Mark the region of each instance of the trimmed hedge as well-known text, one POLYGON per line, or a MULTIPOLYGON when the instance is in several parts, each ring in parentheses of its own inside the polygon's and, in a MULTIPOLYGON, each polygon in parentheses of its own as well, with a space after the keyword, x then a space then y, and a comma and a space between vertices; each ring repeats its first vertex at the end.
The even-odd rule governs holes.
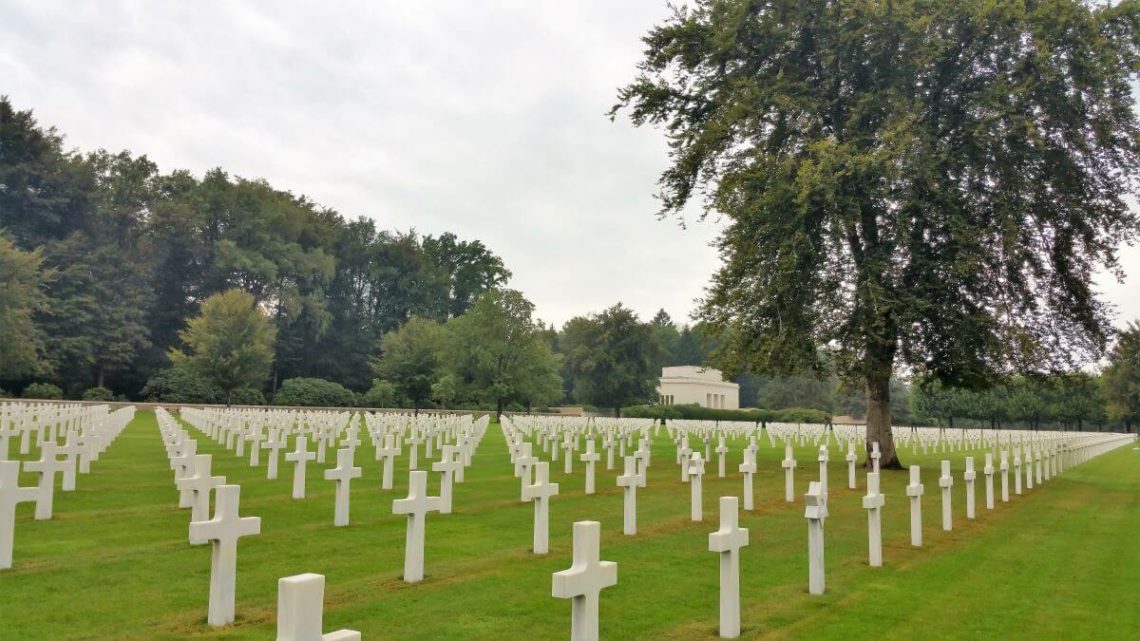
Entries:
POLYGON ((623 409, 622 413, 623 417, 636 418, 736 421, 759 423, 829 423, 831 416, 825 411, 803 408, 765 409, 754 408, 734 410, 709 408, 691 404, 689 405, 649 405, 635 406, 623 409))
POLYGON ((274 396, 273 403, 278 405, 318 407, 351 407, 356 405, 356 396, 354 392, 337 383, 318 378, 307 378, 299 377, 285 380, 280 388, 274 396))

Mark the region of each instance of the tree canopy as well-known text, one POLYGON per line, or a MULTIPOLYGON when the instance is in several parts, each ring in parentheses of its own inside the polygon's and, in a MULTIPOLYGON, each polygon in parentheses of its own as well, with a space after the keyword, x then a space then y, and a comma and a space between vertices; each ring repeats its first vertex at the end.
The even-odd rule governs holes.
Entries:
POLYGON ((1128 429, 1140 422, 1140 323, 1132 322, 1119 336, 1111 352, 1108 366, 1102 374, 1103 393, 1107 402, 1106 413, 1109 420, 1123 422, 1128 429))
POLYGON ((976 386, 998 373, 1065 366, 1099 356, 1110 332, 1109 314, 1090 281, 1095 269, 1117 270, 1117 246, 1136 237, 1139 220, 1126 201, 1134 192, 1140 139, 1130 86, 1140 68, 1140 3, 1131 0, 1112 5, 1056 0, 1027 3, 915 0, 881 3, 848 3, 817 0, 699 0, 681 7, 647 35, 638 78, 620 90, 615 113, 625 108, 635 124, 661 126, 669 139, 671 162, 660 178, 662 215, 681 215, 692 200, 729 221, 717 244, 724 260, 703 302, 701 316, 721 343, 715 360, 730 371, 792 372, 815 368, 820 345, 835 345, 839 370, 867 387, 868 441, 881 443, 884 467, 899 466, 890 433, 889 380, 898 363, 952 385, 976 386))
POLYGON ((618 417, 622 407, 655 400, 658 380, 660 374, 658 333, 663 326, 661 314, 650 324, 641 323, 635 312, 618 304, 598 314, 573 319, 565 324, 563 346, 568 370, 574 379, 574 397, 581 402, 612 409, 618 417))
MULTIPOLYGON (((164 173, 145 156, 103 151, 82 153, 65 149, 62 135, 0 97, 0 227, 20 251, 39 251, 45 271, 55 272, 32 319, 44 341, 36 345, 48 367, 34 373, 50 378, 74 397, 91 385, 106 385, 118 393, 136 397, 147 380, 170 365, 166 354, 185 347, 179 334, 209 296, 235 288, 248 292, 271 317, 276 333, 271 384, 294 377, 323 377, 361 392, 369 388, 373 377, 370 346, 415 315, 440 322, 463 314, 484 291, 504 285, 510 276, 501 259, 482 243, 446 233, 435 236, 379 229, 373 219, 350 219, 307 198, 256 180, 233 176, 220 167, 199 176, 179 170, 164 173)), ((0 372, 4 385, 18 388, 30 381, 31 370, 18 368, 0 372)))
POLYGON ((230 403, 234 390, 245 387, 255 387, 267 378, 273 357, 272 347, 276 332, 265 313, 258 307, 253 296, 241 290, 229 290, 210 297, 203 302, 201 315, 190 320, 186 329, 179 334, 188 351, 172 350, 170 358, 176 367, 185 367, 216 386, 226 394, 226 402, 230 403))

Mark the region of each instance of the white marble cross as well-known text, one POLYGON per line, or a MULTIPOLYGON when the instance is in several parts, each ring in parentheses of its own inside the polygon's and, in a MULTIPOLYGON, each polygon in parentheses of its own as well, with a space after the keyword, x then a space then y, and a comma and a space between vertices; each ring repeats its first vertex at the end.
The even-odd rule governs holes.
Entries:
POLYGON ((316 454, 307 450, 307 437, 302 435, 296 438, 295 447, 294 451, 286 454, 285 459, 295 463, 293 479, 292 499, 301 499, 305 498, 306 490, 306 478, 307 462, 316 459, 316 454))
POLYGON ((600 454, 595 452, 595 442, 593 438, 589 438, 586 442, 586 452, 580 456, 580 460, 585 463, 585 494, 594 494, 595 490, 595 464, 600 458, 600 454))
POLYGON ((337 455, 337 467, 324 471, 324 479, 336 481, 334 519, 334 527, 340 527, 349 525, 350 491, 351 480, 362 476, 362 468, 353 466, 354 449, 346 447, 338 450, 337 455))
POLYGON ((394 460, 401 452, 400 448, 396 443, 394 434, 388 434, 384 436, 384 447, 376 449, 376 460, 383 458, 384 462, 383 466, 381 490, 391 490, 393 487, 393 480, 394 460))
POLYGON ((193 458, 193 469, 192 473, 177 481, 177 489, 190 491, 191 521, 203 521, 209 518, 210 493, 212 489, 225 483, 227 479, 223 476, 211 476, 212 456, 208 454, 196 454, 193 458))
POLYGON ((418 455, 419 445, 423 443, 423 440, 417 432, 413 431, 410 438, 406 441, 409 446, 409 470, 415 470, 419 468, 418 455))
POLYGON ((785 457, 781 464, 785 471, 785 494, 786 502, 794 503, 794 470, 796 466, 796 462, 794 458, 792 445, 789 441, 785 447, 785 457))
POLYGON ((279 579, 277 622, 277 641, 361 641, 361 635, 358 631, 344 630, 323 634, 323 601, 325 576, 309 573, 279 579))
POLYGON ((57 453, 66 456, 62 462, 62 476, 61 489, 66 492, 70 492, 76 490, 77 465, 78 455, 82 452, 82 447, 78 441, 78 434, 75 432, 69 432, 64 446, 57 448, 57 453))
POLYGON ((1014 465, 1014 476, 1015 494, 1020 496, 1022 493, 1022 489, 1021 470, 1022 464, 1020 449, 1015 446, 1013 459, 1014 465))
POLYGON ((279 430, 271 428, 269 437, 261 446, 269 451, 267 459, 267 480, 275 480, 278 475, 279 452, 286 446, 286 442, 281 439, 279 430))
POLYGON ((950 461, 944 459, 941 463, 942 476, 939 479, 939 485, 942 491, 942 512, 943 530, 948 531, 952 530, 952 504, 951 489, 953 485, 953 479, 950 468, 950 461))
POLYGON ((828 491, 829 487, 828 480, 828 470, 827 466, 829 461, 829 452, 826 445, 820 445, 817 460, 819 464, 819 480, 821 492, 821 496, 825 506, 828 500, 828 491))
POLYGON ((1000 461, 999 466, 1001 474, 1001 498, 1002 502, 1009 502, 1009 492, 1008 473, 1009 469, 1008 452, 1005 450, 1001 450, 1000 455, 1000 461))
POLYGON ((696 452, 691 455, 689 467, 689 472, 691 491, 691 521, 698 522, 703 520, 703 493, 702 482, 705 464, 700 452, 696 452))
POLYGON ((534 509, 533 553, 538 554, 547 554, 549 550, 549 497, 559 494, 559 484, 549 482, 549 464, 545 462, 538 462, 535 467, 535 482, 523 487, 522 497, 524 501, 534 501, 534 509))
POLYGON ((973 457, 966 457, 965 461, 966 469, 964 473, 964 477, 966 488, 966 513, 967 519, 975 519, 976 515, 975 508, 975 484, 976 474, 973 457))
POLYGON ((720 553, 720 621, 719 630, 721 638, 737 638, 740 633, 740 549, 749 544, 749 531, 738 527, 738 497, 720 497, 720 529, 716 532, 709 534, 709 551, 720 553))
POLYGON ((191 546, 212 543, 211 573, 209 598, 208 623, 212 626, 224 626, 234 621, 236 582, 237 545, 239 538, 260 533, 261 521, 259 517, 239 517, 240 485, 222 485, 217 487, 214 517, 207 521, 193 521, 189 527, 189 539, 191 546))
POLYGON ((985 478, 986 506, 987 510, 993 510, 995 506, 994 493, 994 485, 993 476, 994 474, 993 457, 992 453, 987 452, 985 455, 985 464, 983 471, 985 478))
POLYGON ((679 451, 679 459, 681 470, 681 481, 685 483, 689 482, 689 473, 691 456, 693 453, 688 444, 688 436, 682 436, 682 445, 679 451))
POLYGON ((637 530, 636 490, 639 484, 639 477, 636 471, 637 465, 637 458, 627 455, 624 459, 624 474, 617 477, 616 482, 618 486, 623 488, 624 500, 624 520, 623 533, 628 536, 635 535, 637 530))
POLYGON ((36 501, 39 491, 34 487, 22 487, 18 485, 20 465, 19 461, 5 461, 0 461, 0 570, 12 568, 12 564, 16 507, 18 503, 36 501))
POLYGON ((808 522, 809 589, 809 593, 813 595, 820 595, 824 593, 825 587, 824 560, 824 522, 826 515, 826 509, 822 501, 820 487, 818 482, 810 482, 808 491, 805 495, 805 518, 808 522))
POLYGON ((911 538, 912 546, 918 547, 922 545, 922 528, 921 505, 921 498, 924 493, 924 486, 921 482, 920 471, 920 467, 916 465, 910 466, 910 482, 906 488, 907 497, 910 497, 911 513, 911 538))
POLYGON ((573 464, 573 456, 572 452, 576 447, 577 439, 568 437, 564 441, 562 445, 562 449, 565 450, 564 461, 564 474, 572 474, 573 464))
POLYGON ((432 471, 441 473, 440 498, 441 505, 440 514, 452 514, 452 499, 454 474, 463 467, 462 461, 456 457, 456 447, 451 445, 443 445, 441 449, 441 460, 431 464, 432 471))
POLYGON ((879 492, 880 481, 879 473, 874 472, 867 474, 867 495, 863 497, 862 504, 868 515, 869 566, 879 568, 882 564, 881 518, 881 509, 885 503, 885 496, 879 492))
POLYGON ((753 485, 753 475, 757 472, 756 455, 756 450, 746 447, 744 450, 744 462, 738 466, 738 470, 743 474, 743 501, 744 509, 749 511, 754 510, 753 485))
POLYGON ((36 508, 34 518, 36 520, 51 520, 53 513, 53 502, 55 482, 55 475, 63 470, 65 463, 57 459, 56 452, 57 445, 50 441, 41 442, 41 456, 39 460, 26 462, 24 466, 25 471, 36 472, 38 476, 36 508))
POLYGON ((718 436, 718 445, 715 451, 716 451, 718 458, 718 478, 724 478, 726 474, 726 456, 728 452, 728 449, 725 444, 725 438, 723 434, 718 436))
POLYGON ((257 467, 260 462, 260 456, 261 444, 263 440, 262 430, 260 426, 254 426, 245 437, 251 443, 249 463, 250 467, 257 467))
POLYGON ((854 441, 848 441, 848 451, 845 459, 848 464, 848 485, 849 489, 856 489, 857 484, 856 469, 857 455, 855 451, 854 441))
POLYGON ((180 487, 179 481, 189 477, 193 474, 197 442, 188 438, 182 444, 180 453, 172 458, 171 462, 175 472, 175 483, 179 490, 179 508, 188 508, 192 506, 193 492, 190 487, 180 487))
POLYGON ((1023 459, 1026 473, 1025 484, 1026 489, 1031 490, 1034 486, 1034 479, 1033 475, 1034 463, 1034 457, 1032 445, 1026 445, 1024 450, 1023 459))
POLYGON ((552 579, 552 597, 572 599, 571 641, 599 641, 599 600, 600 590, 617 584, 617 563, 600 560, 600 523, 593 521, 574 522, 573 533, 573 565, 568 569, 554 573, 552 579))
POLYGON ((393 500, 393 514, 407 514, 405 557, 403 580, 409 583, 419 582, 423 579, 424 565, 424 551, 426 516, 428 512, 439 512, 441 505, 440 497, 427 496, 427 471, 411 471, 409 475, 409 492, 406 498, 393 500))
POLYGON ((878 441, 871 442, 872 448, 870 455, 874 474, 880 472, 880 461, 881 455, 880 446, 878 441))

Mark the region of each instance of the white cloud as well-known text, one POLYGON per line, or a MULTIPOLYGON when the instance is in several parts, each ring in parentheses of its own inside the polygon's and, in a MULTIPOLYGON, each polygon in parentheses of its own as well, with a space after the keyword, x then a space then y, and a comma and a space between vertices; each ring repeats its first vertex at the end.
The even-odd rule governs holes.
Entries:
MULTIPOLYGON (((437 234, 446 231, 483 240, 516 273, 512 283, 536 303, 540 317, 558 322, 623 301, 647 318, 662 306, 677 319, 685 318, 720 262, 709 244, 720 227, 714 222, 692 223, 687 230, 656 218, 655 180, 668 161, 661 133, 605 118, 619 86, 631 80, 643 46, 639 38, 668 12, 663 0, 483 1, 234 2, 217 0, 186 3, 0 0, 0 75, 4 93, 68 135, 68 144, 83 149, 127 149, 148 155, 164 169, 185 168, 200 173, 217 166, 306 195, 351 217, 367 215, 384 227, 437 234)), ((1126 319, 1140 317, 1140 297, 1131 279, 1125 287, 1105 282, 1105 291, 1126 319)), ((1140 250, 1128 249, 1123 260, 1128 274, 1140 274, 1140 250)))

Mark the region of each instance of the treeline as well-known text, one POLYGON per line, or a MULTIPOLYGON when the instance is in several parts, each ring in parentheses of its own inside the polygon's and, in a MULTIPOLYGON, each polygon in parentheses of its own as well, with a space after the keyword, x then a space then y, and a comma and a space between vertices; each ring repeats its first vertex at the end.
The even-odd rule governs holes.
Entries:
POLYGON ((1017 426, 1033 429, 1050 428, 1075 429, 1102 429, 1109 425, 1130 431, 1140 416, 1140 389, 1136 385, 1136 377, 1130 384, 1131 390, 1113 389, 1124 365, 1131 365, 1133 378, 1137 373, 1137 363, 1115 362, 1101 374, 1078 372, 1048 375, 1011 377, 986 389, 974 390, 950 388, 931 383, 921 383, 913 386, 911 398, 912 413, 919 421, 948 427, 978 425, 994 428, 1017 426))
POLYGON ((100 151, 85 154, 67 150, 56 130, 38 125, 31 111, 17 111, 7 98, 0 98, 0 307, 0 385, 15 393, 34 381, 58 385, 67 397, 77 398, 90 388, 109 388, 114 394, 138 399, 149 378, 170 367, 169 353, 187 347, 179 335, 209 295, 235 289, 247 292, 270 317, 274 331, 272 363, 265 388, 272 393, 284 379, 306 376, 328 379, 358 392, 370 389, 373 378, 372 358, 378 339, 414 316, 442 323, 465 314, 482 293, 506 284, 510 274, 501 260, 479 241, 464 241, 449 233, 437 237, 378 229, 369 218, 347 219, 337 212, 258 180, 239 179, 217 168, 198 178, 186 171, 161 172, 146 156, 100 151))

